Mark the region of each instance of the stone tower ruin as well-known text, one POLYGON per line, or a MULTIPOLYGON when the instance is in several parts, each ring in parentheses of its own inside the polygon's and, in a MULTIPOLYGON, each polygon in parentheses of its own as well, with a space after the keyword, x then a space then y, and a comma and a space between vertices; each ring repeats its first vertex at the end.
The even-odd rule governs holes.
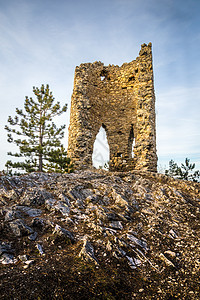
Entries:
POLYGON ((155 100, 152 61, 152 56, 151 43, 147 44, 143 44, 137 58, 129 63, 124 63, 121 67, 112 65, 106 66, 101 62, 87 63, 81 64, 75 71, 74 86, 71 103, 71 109, 69 131, 68 150, 68 154, 74 164, 75 169, 86 169, 92 167, 92 162, 93 146, 97 135, 101 127, 105 129, 110 150, 110 162, 109 167, 110 171, 125 171, 134 169, 139 170, 157 172, 156 140, 155 119, 155 100), (131 149, 134 141, 134 149, 131 149))

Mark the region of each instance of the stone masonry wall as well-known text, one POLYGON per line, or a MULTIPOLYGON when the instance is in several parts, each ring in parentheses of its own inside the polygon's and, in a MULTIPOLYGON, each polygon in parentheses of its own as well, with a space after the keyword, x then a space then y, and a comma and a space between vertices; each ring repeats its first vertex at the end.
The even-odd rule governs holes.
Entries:
POLYGON ((87 63, 82 64, 75 69, 74 88, 71 103, 70 125, 69 128, 68 155, 72 160, 76 169, 86 169, 92 167, 92 156, 94 143, 101 126, 105 129, 110 150, 110 171, 126 171, 132 169, 157 172, 156 140, 155 121, 155 101, 153 75, 151 43, 147 44, 143 44, 137 58, 129 63, 124 63, 121 67, 112 65, 106 66, 101 62, 87 63), (132 148, 133 140, 135 140, 134 150, 132 154, 132 148))

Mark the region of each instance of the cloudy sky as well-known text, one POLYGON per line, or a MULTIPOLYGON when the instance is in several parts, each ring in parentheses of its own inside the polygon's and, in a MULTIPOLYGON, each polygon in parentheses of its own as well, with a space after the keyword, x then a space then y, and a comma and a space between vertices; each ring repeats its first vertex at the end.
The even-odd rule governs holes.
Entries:
MULTIPOLYGON (((0 157, 0 170, 2 170, 7 159, 6 152, 14 149, 7 141, 6 132, 4 128, 9 115, 14 116, 16 107, 23 108, 25 96, 32 96, 32 87, 48 83, 56 100, 69 105, 67 114, 61 116, 57 122, 69 124, 69 115, 70 99, 73 87, 73 79, 75 67, 81 63, 86 62, 102 61, 105 65, 112 64, 120 65, 131 61, 137 57, 142 43, 152 42, 156 100, 157 124, 157 145, 159 164, 165 166, 171 158, 178 162, 182 161, 188 156, 200 169, 200 83, 200 20, 200 0, 194 0, 55 0, 0 0, 0 133, 1 138, 0 157)), ((101 157, 105 147, 105 138, 103 134, 94 152, 97 160, 101 157)), ((64 143, 67 148, 67 128, 64 143)))

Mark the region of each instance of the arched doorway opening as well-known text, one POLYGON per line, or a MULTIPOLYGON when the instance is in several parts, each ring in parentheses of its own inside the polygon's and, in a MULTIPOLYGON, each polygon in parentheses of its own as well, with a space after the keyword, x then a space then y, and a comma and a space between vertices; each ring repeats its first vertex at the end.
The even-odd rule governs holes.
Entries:
POLYGON ((109 152, 109 148, 105 127, 102 123, 102 125, 96 137, 93 148, 93 153, 92 158, 93 166, 96 168, 108 169, 109 156, 110 156, 109 152))

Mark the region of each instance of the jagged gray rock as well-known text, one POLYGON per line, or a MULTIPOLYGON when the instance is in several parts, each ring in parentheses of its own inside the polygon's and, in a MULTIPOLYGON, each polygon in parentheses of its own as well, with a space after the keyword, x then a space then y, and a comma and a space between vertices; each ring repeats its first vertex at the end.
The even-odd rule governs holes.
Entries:
POLYGON ((44 255, 44 253, 43 249, 41 245, 37 243, 36 246, 36 247, 38 250, 40 254, 40 255, 44 255))
POLYGON ((35 188, 28 188, 26 189, 24 194, 21 197, 20 201, 21 205, 25 205, 30 206, 28 205, 36 206, 40 206, 44 203, 46 199, 51 198, 51 193, 47 192, 46 190, 38 189, 38 187, 33 187, 35 188))
POLYGON ((94 248, 90 242, 88 240, 86 236, 83 241, 83 245, 81 250, 79 254, 79 256, 84 258, 85 259, 87 260, 85 261, 94 262, 96 264, 98 264, 98 260, 96 258, 94 254, 94 248))
POLYGON ((0 256, 5 253, 13 253, 13 248, 12 250, 11 245, 5 242, 0 242, 0 256))
POLYGON ((22 219, 17 219, 15 220, 10 222, 9 224, 10 228, 15 236, 19 237, 22 236, 29 235, 33 233, 33 231, 30 227, 26 225, 22 219))
POLYGON ((14 264, 17 262, 17 259, 15 259, 13 254, 7 253, 5 253, 1 255, 0 259, 0 263, 5 264, 3 265, 14 264))
POLYGON ((140 173, 135 171, 123 173, 114 173, 103 171, 90 170, 69 174, 44 174, 34 173, 17 177, 0 176, 0 262, 7 268, 11 265, 24 268, 24 263, 19 257, 26 254, 31 262, 26 265, 31 269, 43 264, 45 259, 50 261, 64 258, 69 255, 80 260, 80 256, 86 263, 93 263, 97 267, 115 265, 119 265, 121 269, 127 266, 131 273, 137 270, 149 278, 155 273, 166 282, 169 270, 174 270, 170 276, 181 284, 184 278, 192 278, 193 282, 198 278, 199 266, 199 250, 200 246, 199 233, 200 184, 179 180, 175 180, 164 175, 146 172, 140 173))
POLYGON ((55 236, 55 237, 54 241, 58 242, 59 241, 69 241, 74 242, 74 237, 72 233, 64 228, 63 228, 57 224, 56 225, 54 229, 53 233, 55 236))

